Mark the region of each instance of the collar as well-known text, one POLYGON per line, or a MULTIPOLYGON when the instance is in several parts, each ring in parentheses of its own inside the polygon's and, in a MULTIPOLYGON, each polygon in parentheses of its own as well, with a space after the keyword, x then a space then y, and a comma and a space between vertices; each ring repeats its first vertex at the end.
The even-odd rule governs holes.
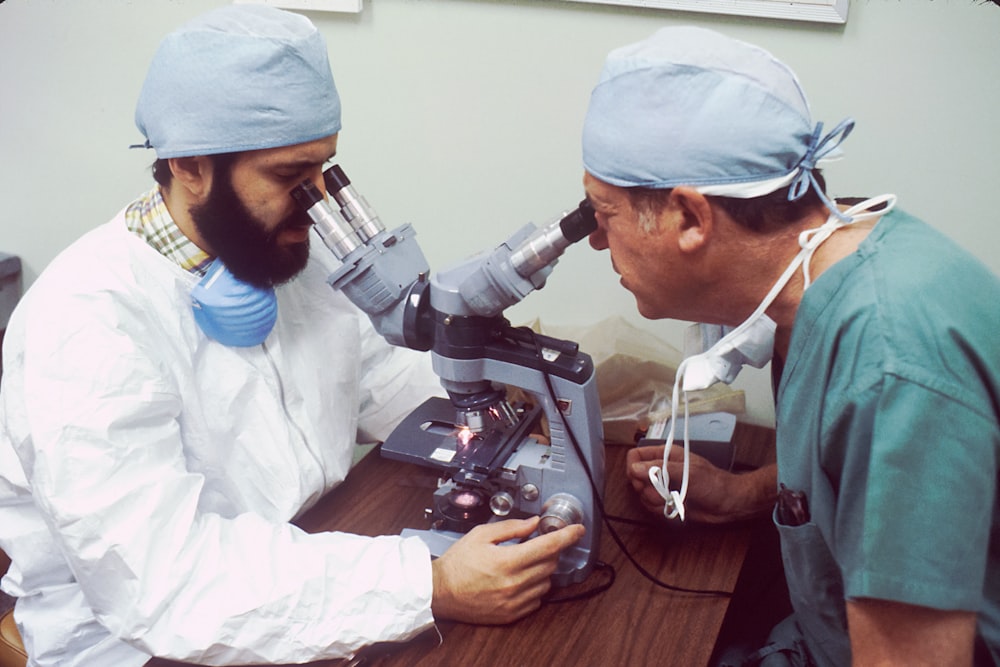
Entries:
POLYGON ((159 253, 185 270, 203 277, 213 258, 198 247, 181 231, 172 218, 162 197, 159 186, 155 186, 128 206, 125 212, 126 227, 139 236, 159 253))

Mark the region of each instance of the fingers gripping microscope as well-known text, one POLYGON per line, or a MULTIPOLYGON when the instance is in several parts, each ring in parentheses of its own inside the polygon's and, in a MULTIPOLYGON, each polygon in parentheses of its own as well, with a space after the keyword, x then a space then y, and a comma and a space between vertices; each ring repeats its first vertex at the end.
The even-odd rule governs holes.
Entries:
POLYGON ((342 264, 327 279, 370 317, 379 333, 390 343, 430 352, 434 369, 451 399, 431 398, 407 417, 382 445, 382 456, 437 469, 442 477, 429 512, 430 530, 405 532, 419 535, 437 556, 472 527, 498 518, 542 515, 538 532, 545 533, 576 522, 585 525, 586 536, 562 555, 552 582, 562 586, 585 580, 596 560, 601 525, 596 494, 602 493, 604 469, 603 435, 593 362, 576 344, 511 326, 501 312, 542 286, 564 249, 593 231, 597 223, 588 202, 539 229, 529 223, 500 245, 432 275, 410 224, 389 232, 338 165, 324 172, 325 186, 336 206, 331 205, 311 181, 304 181, 291 194, 315 223, 314 229, 342 264), (549 425, 549 443, 537 436, 543 415, 549 425), (527 400, 509 402, 507 388, 519 388, 527 400))

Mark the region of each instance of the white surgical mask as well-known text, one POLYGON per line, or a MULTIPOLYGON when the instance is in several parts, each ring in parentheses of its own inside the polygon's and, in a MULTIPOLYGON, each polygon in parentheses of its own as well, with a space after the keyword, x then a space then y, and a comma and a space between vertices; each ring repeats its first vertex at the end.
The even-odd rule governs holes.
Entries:
POLYGON ((685 358, 678 367, 672 394, 670 426, 661 467, 650 467, 649 474, 651 483, 665 501, 664 513, 667 518, 685 518, 684 502, 687 494, 689 479, 690 444, 688 434, 688 392, 705 389, 720 381, 730 383, 735 379, 745 363, 760 369, 772 359, 776 324, 764 313, 801 265, 804 279, 804 291, 811 285, 809 265, 815 249, 839 229, 850 224, 884 215, 896 205, 895 195, 882 195, 857 204, 843 213, 831 214, 825 223, 817 228, 802 232, 799 237, 800 251, 751 315, 704 352, 685 358), (684 454, 681 490, 670 490, 667 463, 669 451, 674 439, 675 426, 681 391, 684 395, 684 454))

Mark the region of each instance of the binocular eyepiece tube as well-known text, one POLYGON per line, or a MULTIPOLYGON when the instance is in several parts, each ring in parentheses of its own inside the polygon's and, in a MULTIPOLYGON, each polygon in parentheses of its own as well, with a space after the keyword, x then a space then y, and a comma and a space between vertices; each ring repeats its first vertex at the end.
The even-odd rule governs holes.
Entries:
POLYGON ((577 208, 542 228, 518 246, 510 256, 510 264, 519 275, 526 278, 553 263, 565 250, 570 245, 584 238, 596 229, 597 224, 593 209, 588 200, 581 201, 577 208))
POLYGON ((289 192, 293 198, 307 213, 315 224, 317 231, 324 242, 339 260, 343 260, 352 252, 386 229, 375 211, 355 189, 338 164, 324 171, 324 186, 339 206, 339 210, 328 203, 321 192, 311 180, 305 180, 289 192))
POLYGON ((363 242, 367 242, 386 228, 375 211, 363 196, 358 193, 347 176, 339 165, 333 165, 324 172, 324 180, 327 190, 339 205, 343 216, 358 233, 363 242))
POLYGON ((322 194, 312 181, 306 180, 294 187, 290 193, 293 198, 307 213, 315 225, 316 230, 327 247, 333 252, 337 259, 342 261, 357 248, 362 247, 364 243, 357 232, 339 211, 335 210, 327 203, 322 194))

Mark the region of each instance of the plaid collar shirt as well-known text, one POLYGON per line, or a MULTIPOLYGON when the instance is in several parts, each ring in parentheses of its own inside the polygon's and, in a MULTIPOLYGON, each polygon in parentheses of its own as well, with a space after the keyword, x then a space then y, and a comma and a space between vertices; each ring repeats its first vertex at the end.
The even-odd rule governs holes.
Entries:
POLYGON ((213 258, 199 248, 181 231, 172 218, 163 200, 159 187, 157 186, 141 196, 126 209, 125 216, 127 228, 139 236, 162 255, 175 263, 185 270, 203 277, 213 258))

